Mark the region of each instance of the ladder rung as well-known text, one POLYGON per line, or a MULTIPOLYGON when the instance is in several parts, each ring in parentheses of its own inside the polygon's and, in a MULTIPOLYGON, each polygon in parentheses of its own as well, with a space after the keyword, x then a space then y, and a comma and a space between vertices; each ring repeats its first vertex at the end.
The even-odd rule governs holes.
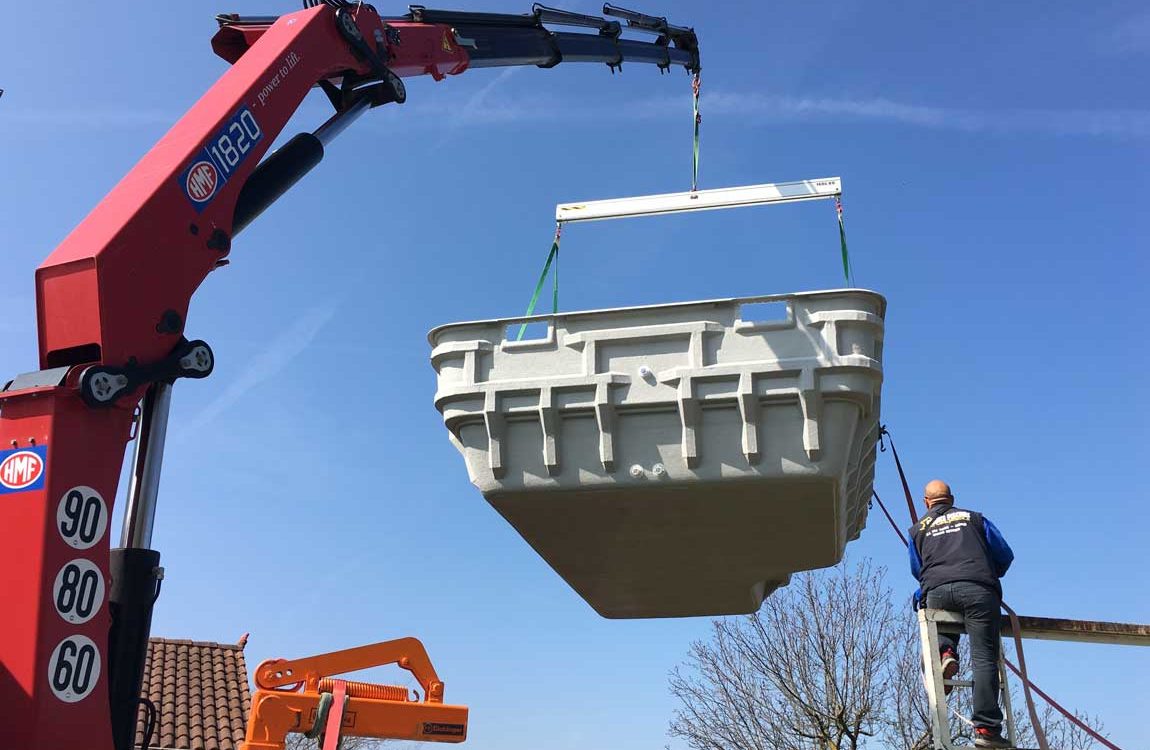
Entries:
POLYGON ((942 684, 946 685, 958 687, 973 688, 973 681, 961 680, 952 680, 944 679, 942 684))

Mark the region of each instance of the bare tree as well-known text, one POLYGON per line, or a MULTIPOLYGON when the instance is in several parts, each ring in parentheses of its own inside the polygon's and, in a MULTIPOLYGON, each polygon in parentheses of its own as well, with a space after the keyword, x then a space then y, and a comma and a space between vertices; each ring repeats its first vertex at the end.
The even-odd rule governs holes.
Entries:
POLYGON ((850 569, 844 566, 797 576, 789 586, 768 597, 761 611, 751 616, 714 621, 711 641, 693 643, 687 664, 671 673, 671 693, 681 701, 669 731, 697 750, 730 750, 737 747, 759 750, 856 750, 883 726, 897 625, 883 571, 864 561, 850 569))
MULTIPOLYGON (((898 750, 916 750, 931 746, 931 723, 923 676, 919 624, 908 598, 906 606, 902 608, 896 646, 892 653, 895 663, 891 669, 892 685, 883 734, 887 745, 898 750)), ((969 717, 972 712, 972 696, 970 690, 958 690, 949 697, 951 738, 956 744, 973 745, 973 728, 958 717, 969 717)), ((956 679, 971 679, 965 667, 970 661, 964 658, 959 660, 964 669, 956 675, 956 679)))
MULTIPOLYGON (((1087 733, 1049 705, 1044 704, 1039 713, 1039 720, 1046 736, 1047 742, 1051 750, 1098 750, 1102 746, 1087 733)), ((1019 718, 1019 737, 1018 744, 1023 747, 1033 747, 1037 745, 1028 717, 1022 714, 1019 718)), ((1075 716, 1104 737, 1103 724, 1098 717, 1075 712, 1075 716)), ((1021 699, 1011 698, 1015 706, 1021 705, 1021 699)))
MULTIPOLYGON (((668 732, 695 750, 857 750, 868 747, 920 750, 933 746, 923 677, 918 623, 907 599, 895 607, 882 570, 864 563, 797 575, 791 585, 770 596, 759 613, 746 617, 714 620, 710 640, 693 643, 686 662, 670 674, 670 690, 679 702, 668 732)), ((1088 734, 1046 705, 1039 716, 1051 750, 1098 750, 1099 746, 1088 734)), ((972 745, 971 691, 959 688, 949 697, 951 735, 956 744, 972 745)), ((1020 747, 1036 746, 1017 679, 1011 680, 1011 703, 1020 747)), ((958 679, 970 679, 964 638, 958 679)), ((1097 718, 1083 719, 1088 725, 1100 729, 1097 718)))
MULTIPOLYGON (((344 737, 340 744, 341 750, 377 750, 383 747, 385 741, 376 739, 357 737, 344 737)), ((288 735, 285 745, 286 750, 318 750, 318 740, 306 738, 303 734, 293 733, 288 735)))
MULTIPOLYGON (((1035 694, 1034 698, 1039 721, 1051 750, 1100 750, 1102 746, 1085 731, 1035 694)), ((1015 724, 1017 731, 1017 744, 1021 747, 1037 747, 1036 735, 1031 724, 1022 690, 1021 678, 1010 674, 1010 692, 1015 724)), ((1104 726, 1100 718, 1075 711, 1076 718, 1105 737, 1104 726)), ((1013 646, 1007 641, 1005 647, 1005 657, 1016 664, 1020 661, 1015 655, 1013 646)))

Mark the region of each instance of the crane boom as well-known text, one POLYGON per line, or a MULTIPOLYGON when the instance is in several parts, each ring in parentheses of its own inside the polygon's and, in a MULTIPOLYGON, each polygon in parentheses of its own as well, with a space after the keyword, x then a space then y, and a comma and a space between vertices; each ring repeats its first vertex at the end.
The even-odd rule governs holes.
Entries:
MULTIPOLYGON (((699 52, 694 32, 657 18, 606 6, 622 23, 537 6, 526 16, 444 12, 415 7, 401 18, 381 18, 372 6, 343 0, 306 1, 304 10, 278 17, 221 16, 212 49, 233 64, 36 270, 39 370, 15 377, 0 392, 0 494, 8 496, 0 506, 0 588, 5 594, 5 616, 0 628, 0 747, 52 750, 77 747, 126 750, 132 743, 145 650, 161 570, 151 537, 171 386, 177 378, 208 376, 214 358, 207 343, 185 338, 190 298, 211 271, 227 263, 235 235, 322 158, 324 147, 356 117, 374 106, 406 100, 402 78, 426 74, 438 80, 475 68, 508 65, 551 66, 563 61, 640 62, 699 71, 699 52), (265 155, 312 87, 322 88, 336 111, 316 132, 297 134, 272 156, 265 155), (135 429, 136 449, 120 548, 110 550, 108 529, 126 445, 135 429), (596 28, 596 34, 549 30, 544 24, 596 28), (624 28, 657 36, 653 41, 621 38, 624 28)), ((267 330, 256 309, 248 321, 267 330)))

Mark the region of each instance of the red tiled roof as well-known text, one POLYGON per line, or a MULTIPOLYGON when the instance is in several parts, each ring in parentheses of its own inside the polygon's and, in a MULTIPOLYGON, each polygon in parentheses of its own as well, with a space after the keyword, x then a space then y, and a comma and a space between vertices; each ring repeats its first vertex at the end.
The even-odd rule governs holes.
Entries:
MULTIPOLYGON (((156 705, 158 718, 150 747, 155 750, 235 750, 243 739, 250 705, 250 696, 243 650, 246 637, 238 644, 231 644, 155 638, 150 639, 141 693, 156 705)), ((137 723, 136 748, 142 745, 145 713, 142 708, 137 723)))

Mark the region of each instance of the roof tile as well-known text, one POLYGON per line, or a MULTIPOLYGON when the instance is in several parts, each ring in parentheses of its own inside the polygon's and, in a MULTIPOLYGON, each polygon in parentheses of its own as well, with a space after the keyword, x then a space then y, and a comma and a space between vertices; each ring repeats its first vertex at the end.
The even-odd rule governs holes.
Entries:
MULTIPOLYGON (((158 720, 151 746, 183 750, 236 750, 243 739, 250 706, 250 693, 242 645, 175 639, 151 638, 141 693, 157 706, 158 720)), ((135 747, 142 746, 145 712, 142 708, 138 716, 135 747)))

